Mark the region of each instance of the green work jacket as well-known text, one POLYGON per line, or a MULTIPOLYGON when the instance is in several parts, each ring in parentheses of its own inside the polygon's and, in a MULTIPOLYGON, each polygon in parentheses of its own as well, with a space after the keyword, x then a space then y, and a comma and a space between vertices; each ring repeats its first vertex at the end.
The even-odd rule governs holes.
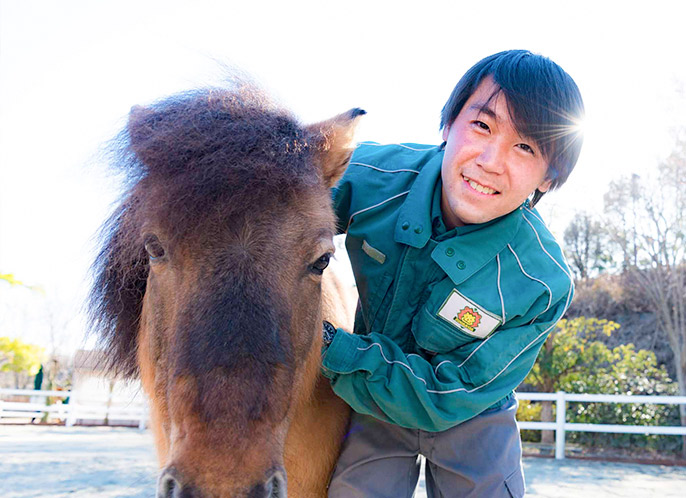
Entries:
POLYGON ((353 334, 339 332, 323 354, 322 371, 331 381, 334 391, 356 411, 403 427, 442 432, 507 400, 532 368, 541 345, 571 302, 574 286, 559 246, 536 210, 528 208, 528 201, 509 214, 486 223, 461 227, 441 233, 440 174, 443 155, 442 148, 415 144, 380 145, 368 142, 357 147, 346 173, 332 192, 339 233, 347 232, 346 243, 361 300, 353 334))

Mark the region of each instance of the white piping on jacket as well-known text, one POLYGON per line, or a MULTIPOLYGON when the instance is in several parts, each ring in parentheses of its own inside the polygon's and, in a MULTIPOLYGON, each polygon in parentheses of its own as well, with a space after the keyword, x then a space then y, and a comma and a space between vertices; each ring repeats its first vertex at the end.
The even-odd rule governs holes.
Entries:
MULTIPOLYGON (((545 225, 545 223, 532 209, 527 207, 526 210, 528 212, 535 218, 545 225)), ((570 267, 570 266, 563 252, 562 251, 561 256, 568 268, 570 267)), ((570 274, 567 275, 571 278, 572 278, 570 274)))
POLYGON ((496 254, 497 270, 497 286, 501 304, 501 308, 502 320, 501 326, 506 323, 506 314, 505 310, 504 299, 500 284, 501 268, 499 254, 496 254))
POLYGON ((406 145, 398 143, 387 144, 369 143, 362 142, 357 145, 359 146, 363 145, 368 146, 378 146, 382 147, 390 145, 393 145, 405 148, 414 151, 426 151, 435 149, 440 147, 440 145, 438 145, 423 149, 421 149, 410 147, 406 145))
MULTIPOLYGON (((570 285, 568 293, 567 302, 566 300, 565 309, 569 306, 571 301, 573 289, 573 278, 563 266, 554 258, 550 254, 543 245, 539 235, 532 223, 528 220, 526 216, 523 216, 523 218, 529 225, 535 234, 539 244, 544 252, 563 272, 570 280, 570 285)), ((539 218, 534 215, 537 219, 539 218)))
POLYGON ((366 167, 378 171, 386 173, 409 172, 419 174, 419 171, 411 169, 406 169, 388 170, 364 163, 356 162, 350 162, 349 165, 356 165, 366 167))
POLYGON ((364 351, 371 349, 374 346, 378 346, 382 357, 388 364, 392 364, 396 363, 408 369, 413 376, 427 385, 426 380, 416 375, 410 366, 403 362, 395 360, 388 360, 385 355, 382 347, 380 343, 376 343, 376 342, 365 348, 357 348, 357 350, 364 351))
POLYGON ((509 243, 507 246, 510 250, 514 256, 517 262, 520 269, 524 275, 530 279, 540 283, 545 286, 548 292, 549 296, 549 300, 547 305, 545 309, 540 313, 534 317, 530 323, 533 323, 539 316, 547 311, 550 307, 552 303, 552 291, 548 285, 544 282, 530 275, 524 270, 520 260, 518 256, 509 243))
POLYGON ((408 194, 410 192, 409 190, 398 194, 376 204, 363 209, 351 214, 346 230, 346 233, 355 216, 362 213, 370 210, 380 206, 384 204, 401 196, 408 194))
POLYGON ((538 216, 531 208, 527 207, 525 207, 525 210, 531 214, 532 216, 538 220, 543 224, 545 224, 541 217, 538 216))

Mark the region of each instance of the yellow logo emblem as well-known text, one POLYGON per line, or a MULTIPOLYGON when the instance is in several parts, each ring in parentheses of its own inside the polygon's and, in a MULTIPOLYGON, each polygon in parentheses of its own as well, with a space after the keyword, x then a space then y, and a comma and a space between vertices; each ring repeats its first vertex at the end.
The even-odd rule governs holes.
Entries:
POLYGON ((453 319, 473 332, 478 327, 482 317, 476 308, 471 308, 467 306, 460 310, 453 319))

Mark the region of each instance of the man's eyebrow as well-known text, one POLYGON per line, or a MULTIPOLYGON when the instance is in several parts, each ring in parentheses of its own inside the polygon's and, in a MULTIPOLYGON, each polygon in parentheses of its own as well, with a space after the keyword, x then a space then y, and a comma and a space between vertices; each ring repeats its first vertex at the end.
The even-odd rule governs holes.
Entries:
POLYGON ((495 120, 498 120, 498 117, 494 110, 487 104, 483 103, 477 103, 470 105, 469 109, 477 111, 480 114, 485 114, 495 120))

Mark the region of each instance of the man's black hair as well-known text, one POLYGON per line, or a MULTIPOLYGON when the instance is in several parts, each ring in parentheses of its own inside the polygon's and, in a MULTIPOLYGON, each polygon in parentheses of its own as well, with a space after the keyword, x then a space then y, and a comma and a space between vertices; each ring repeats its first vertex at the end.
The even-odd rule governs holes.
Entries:
MULTIPOLYGON (((583 140, 580 129, 580 124, 584 114, 584 104, 578 88, 572 78, 559 66, 548 58, 523 50, 511 50, 498 53, 482 59, 465 73, 453 90, 441 113, 440 129, 452 124, 467 101, 484 79, 491 77, 496 86, 492 99, 501 92, 505 95, 511 120, 517 132, 535 142, 549 163, 547 178, 552 180, 551 189, 559 188, 567 179, 577 161, 583 140)), ((536 190, 531 205, 535 204, 544 193, 536 190)))

